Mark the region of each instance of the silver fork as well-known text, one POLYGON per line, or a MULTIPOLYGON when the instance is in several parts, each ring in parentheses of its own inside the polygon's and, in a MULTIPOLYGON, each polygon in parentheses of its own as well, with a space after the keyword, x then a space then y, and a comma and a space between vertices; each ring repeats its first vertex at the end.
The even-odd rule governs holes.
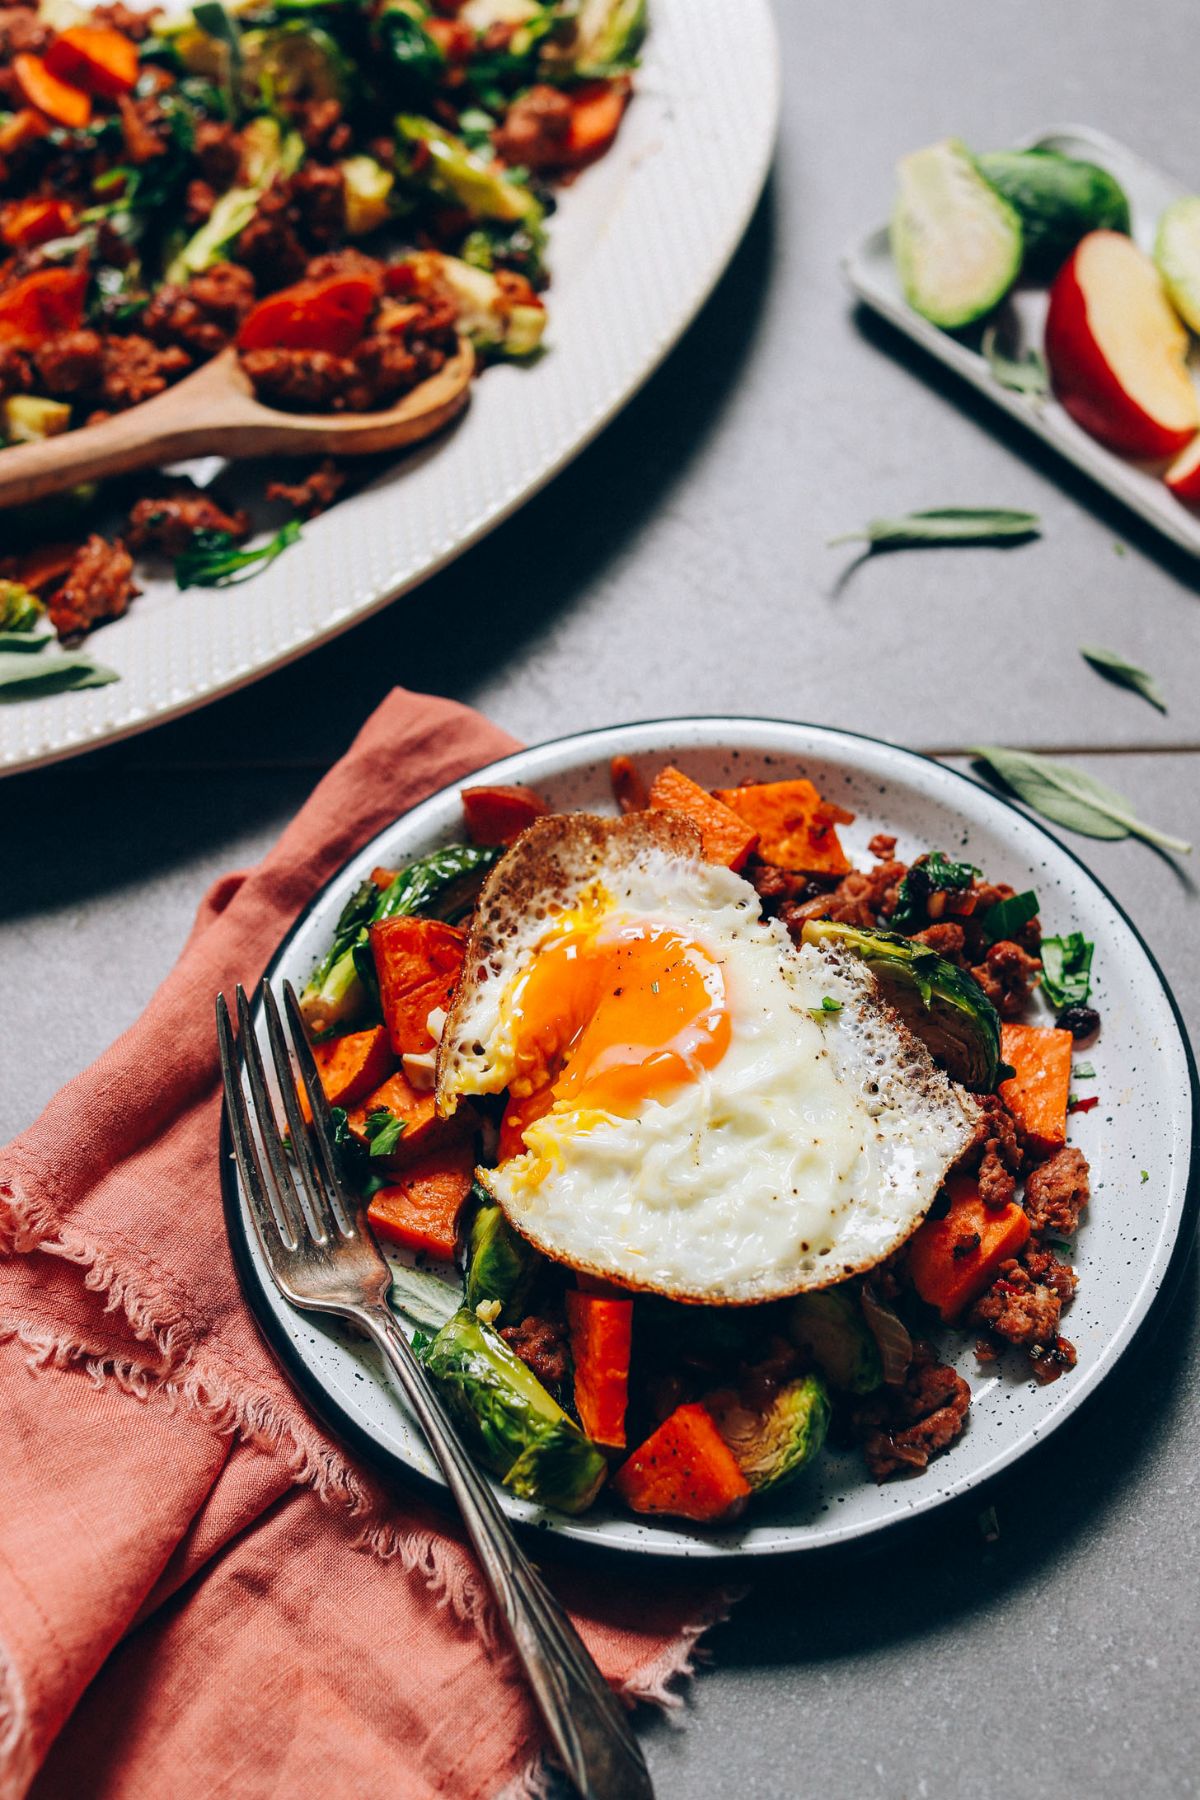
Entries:
POLYGON ((340 1179, 329 1110, 292 985, 283 983, 293 1045, 315 1124, 311 1137, 302 1120, 288 1047, 274 994, 264 981, 261 992, 271 1052, 295 1161, 288 1160, 268 1090, 263 1061, 244 990, 237 986, 238 1031, 236 1045, 225 997, 216 998, 217 1030, 228 1117, 241 1181, 263 1255, 278 1289, 297 1308, 334 1314, 352 1322, 378 1347, 415 1415, 447 1482, 561 1762, 579 1794, 590 1800, 654 1800, 650 1778, 629 1721, 570 1622, 524 1555, 487 1482, 458 1440, 450 1418, 388 1307, 390 1272, 370 1229, 362 1202, 348 1195, 340 1179), (242 1087, 239 1064, 249 1086, 257 1139, 242 1087))

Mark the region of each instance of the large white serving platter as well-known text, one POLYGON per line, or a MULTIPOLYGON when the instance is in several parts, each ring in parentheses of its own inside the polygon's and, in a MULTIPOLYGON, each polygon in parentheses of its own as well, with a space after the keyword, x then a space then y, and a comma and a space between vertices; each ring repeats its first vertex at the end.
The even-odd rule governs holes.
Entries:
MULTIPOLYGON (((473 779, 531 784, 557 808, 612 812, 608 759, 624 751, 650 774, 672 759, 706 786, 805 773, 825 795, 857 815, 842 837, 854 862, 869 865, 868 841, 878 830, 894 833, 903 859, 933 847, 968 858, 997 880, 1038 891, 1046 930, 1081 930, 1096 942, 1094 998, 1104 1025, 1088 1056, 1101 1106, 1072 1118, 1072 1136, 1091 1163, 1093 1198, 1078 1237, 1079 1294, 1063 1325, 1078 1350, 1078 1366, 1056 1384, 1040 1388, 1024 1376, 1021 1357, 983 1370, 974 1362, 972 1333, 946 1333, 943 1354, 954 1356, 974 1395, 965 1436, 924 1473, 879 1487, 868 1478, 858 1452, 827 1453, 771 1503, 756 1502, 736 1530, 719 1531, 633 1518, 601 1503, 581 1520, 544 1512, 498 1491, 511 1519, 581 1543, 617 1551, 712 1559, 814 1551, 886 1531, 975 1491, 1067 1421, 1114 1368, 1184 1259, 1195 1226, 1196 1196, 1191 1192, 1196 1076, 1176 1008, 1153 959, 1131 923, 1079 860, 1029 817, 979 784, 908 751, 842 731, 773 721, 715 718, 644 723, 582 734, 518 753, 473 779)), ((221 1159, 230 1238, 249 1302, 286 1369, 313 1408, 352 1448, 393 1475, 440 1480, 426 1445, 370 1350, 344 1328, 291 1310, 266 1274, 239 1188, 228 1138, 223 1129, 221 1159)), ((382 832, 319 894, 273 959, 267 979, 302 983, 326 949, 345 898, 376 864, 392 866, 462 834, 458 786, 435 795, 382 832)))
POLYGON ((720 276, 744 232, 770 164, 778 116, 779 72, 776 38, 767 0, 652 0, 651 23, 635 97, 613 151, 564 192, 550 227, 550 322, 545 353, 532 367, 495 366, 475 384, 468 412, 449 434, 399 461, 372 484, 305 528, 303 540, 254 581, 228 589, 177 591, 169 580, 150 583, 127 615, 94 636, 95 657, 121 674, 119 683, 66 695, 0 704, 0 773, 25 769, 107 743, 184 713, 246 684, 319 645, 428 577, 501 522, 571 460, 637 391, 686 329, 720 276))
MULTIPOLYGON (((1007 389, 998 382, 977 346, 978 333, 954 334, 939 329, 915 312, 904 297, 891 255, 888 227, 882 224, 843 257, 843 273, 859 299, 1065 457, 1182 550, 1200 557, 1200 516, 1169 493, 1161 478, 1165 463, 1136 463, 1114 454, 1076 424, 1055 399, 1036 397, 1007 389)), ((1129 196, 1134 238, 1145 251, 1152 251, 1158 218, 1168 205, 1191 189, 1106 134, 1078 125, 1051 126, 1021 141, 1019 148, 1042 149, 1100 164, 1114 175, 1129 196)), ((1047 304, 1046 287, 1018 284, 997 318, 1002 343, 1016 353, 1042 345, 1047 304)), ((1200 377, 1200 344, 1192 343, 1192 370, 1200 377)))

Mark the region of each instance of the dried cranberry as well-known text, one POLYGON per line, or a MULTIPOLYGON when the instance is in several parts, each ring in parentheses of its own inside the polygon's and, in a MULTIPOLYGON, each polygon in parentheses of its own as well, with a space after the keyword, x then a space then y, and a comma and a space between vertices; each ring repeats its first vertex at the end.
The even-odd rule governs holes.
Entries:
POLYGON ((1062 1009, 1057 1015, 1056 1022, 1058 1028, 1069 1031, 1076 1041, 1081 1041, 1091 1037, 1099 1028, 1101 1022, 1099 1013, 1093 1008, 1085 1005, 1071 1005, 1062 1009))

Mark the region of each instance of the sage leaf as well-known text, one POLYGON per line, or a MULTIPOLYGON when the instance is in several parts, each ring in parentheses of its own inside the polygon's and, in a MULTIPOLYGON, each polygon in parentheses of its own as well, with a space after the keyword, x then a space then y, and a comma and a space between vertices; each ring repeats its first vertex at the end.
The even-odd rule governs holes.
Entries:
POLYGON ((1079 652, 1086 662, 1105 677, 1122 686, 1132 689, 1163 714, 1168 712, 1166 701, 1156 680, 1150 673, 1125 659, 1115 652, 1098 646, 1079 646, 1079 652))
POLYGON ((119 679, 117 673, 95 663, 85 654, 67 652, 31 657, 26 652, 0 651, 0 695, 25 699, 48 693, 106 685, 119 679))
POLYGON ((866 542, 872 551, 913 547, 971 543, 1003 543, 1031 538, 1041 535, 1040 517, 1029 512, 1006 509, 940 508, 870 521, 863 531, 844 534, 829 541, 830 547, 851 542, 866 542))
POLYGON ((995 746, 972 747, 970 754, 982 760, 1029 807, 1051 821, 1092 838, 1114 840, 1134 836, 1161 849, 1182 854, 1190 853, 1192 845, 1139 821, 1128 799, 1081 770, 1034 753, 995 746))
POLYGON ((1046 397, 1050 390, 1047 366, 1041 351, 1032 346, 1021 357, 1014 357, 999 348, 995 326, 989 326, 982 336, 981 351, 994 378, 1005 388, 1037 397, 1046 397))

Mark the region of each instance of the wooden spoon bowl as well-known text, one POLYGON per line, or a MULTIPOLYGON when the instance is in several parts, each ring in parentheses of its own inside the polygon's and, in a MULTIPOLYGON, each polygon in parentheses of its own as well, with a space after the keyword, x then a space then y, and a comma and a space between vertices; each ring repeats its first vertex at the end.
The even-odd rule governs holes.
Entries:
POLYGON ((388 408, 369 413, 297 414, 268 407, 256 398, 232 346, 163 393, 105 421, 36 443, 0 449, 0 509, 22 505, 89 481, 209 453, 229 458, 314 455, 354 456, 388 451, 416 444, 441 430, 466 406, 475 359, 471 344, 460 338, 458 352, 435 374, 388 408))

